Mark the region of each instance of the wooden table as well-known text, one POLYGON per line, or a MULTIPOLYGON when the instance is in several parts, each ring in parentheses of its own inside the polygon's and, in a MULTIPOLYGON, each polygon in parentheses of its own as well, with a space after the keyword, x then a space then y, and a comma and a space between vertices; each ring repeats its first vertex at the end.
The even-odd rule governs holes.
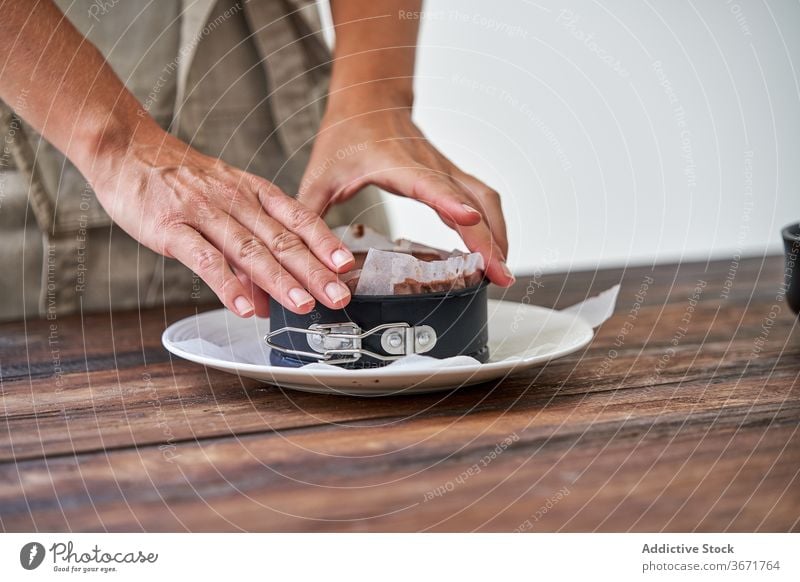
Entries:
POLYGON ((4 530, 180 531, 217 530, 776 531, 800 530, 800 336, 797 319, 780 299, 782 261, 771 258, 523 277, 505 298, 561 308, 622 281, 616 315, 602 326, 593 342, 581 352, 502 381, 426 396, 361 399, 290 392, 172 358, 159 344, 165 325, 196 311, 189 307, 1 324, 0 329, 0 527, 4 530))

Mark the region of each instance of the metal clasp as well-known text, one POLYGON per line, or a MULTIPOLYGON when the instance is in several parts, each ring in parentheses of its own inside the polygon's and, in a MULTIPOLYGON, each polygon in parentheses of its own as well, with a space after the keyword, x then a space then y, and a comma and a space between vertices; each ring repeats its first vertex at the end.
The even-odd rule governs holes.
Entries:
POLYGON ((265 343, 272 349, 285 353, 314 359, 336 365, 355 362, 363 355, 384 361, 392 361, 407 355, 429 352, 436 344, 437 338, 435 330, 429 325, 413 326, 405 322, 381 324, 363 332, 359 326, 351 322, 314 324, 307 328, 285 327, 270 332, 264 338, 265 343), (308 346, 315 352, 292 349, 277 345, 271 339, 277 335, 291 332, 306 334, 308 346), (388 355, 375 353, 362 347, 362 339, 379 332, 383 332, 381 336, 381 346, 388 355))
POLYGON ((405 355, 425 353, 429 351, 435 346, 437 339, 436 334, 433 328, 427 325, 417 326, 411 326, 407 324, 403 324, 386 329, 381 336, 381 346, 388 353, 401 357, 405 355))

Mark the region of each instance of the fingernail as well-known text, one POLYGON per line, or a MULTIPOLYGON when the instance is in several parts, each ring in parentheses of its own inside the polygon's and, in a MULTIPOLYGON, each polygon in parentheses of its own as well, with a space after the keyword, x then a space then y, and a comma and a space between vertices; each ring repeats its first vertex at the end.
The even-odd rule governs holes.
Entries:
POLYGON ((340 282, 330 282, 325 287, 326 294, 331 301, 335 303, 339 303, 350 295, 350 292, 347 286, 340 282))
POLYGON ((338 249, 331 254, 332 261, 336 267, 343 267, 349 263, 354 261, 354 257, 349 251, 342 249, 338 249))
POLYGON ((464 203, 462 203, 463 208, 467 211, 475 214, 480 215, 480 212, 474 208, 464 203))
POLYGON ((302 307, 310 303, 314 303, 314 299, 308 292, 301 288, 292 288, 288 294, 293 303, 298 307, 302 307))
POLYGON ((513 284, 516 280, 514 276, 505 262, 501 262, 501 266, 504 274, 511 280, 511 284, 513 284))
POLYGON ((253 306, 247 298, 243 296, 238 296, 234 301, 234 306, 239 315, 245 317, 252 314, 255 311, 253 306))

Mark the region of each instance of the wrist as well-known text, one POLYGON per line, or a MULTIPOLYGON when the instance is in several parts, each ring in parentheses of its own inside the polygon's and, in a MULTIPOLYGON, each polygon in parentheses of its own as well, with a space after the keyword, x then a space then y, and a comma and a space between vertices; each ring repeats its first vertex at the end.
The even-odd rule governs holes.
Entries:
POLYGON ((165 132, 143 109, 137 107, 127 112, 113 111, 95 124, 87 124, 79 139, 75 140, 76 148, 70 159, 93 186, 107 176, 116 174, 122 161, 126 158, 132 145, 139 143, 159 143, 163 140, 165 132))
POLYGON ((412 83, 410 79, 383 79, 345 84, 341 83, 332 83, 326 106, 326 117, 332 117, 350 116, 379 111, 392 111, 404 113, 410 115, 413 107, 414 96, 412 83))

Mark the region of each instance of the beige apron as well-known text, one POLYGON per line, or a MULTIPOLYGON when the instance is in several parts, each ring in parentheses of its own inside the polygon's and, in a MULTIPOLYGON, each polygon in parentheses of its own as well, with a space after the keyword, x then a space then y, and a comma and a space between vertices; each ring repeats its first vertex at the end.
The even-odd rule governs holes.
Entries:
MULTIPOLYGON (((184 0, 180 2, 138 2, 98 3, 94 0, 59 0, 59 4, 76 27, 102 51, 112 68, 158 123, 203 152, 273 181, 290 194, 296 193, 322 113, 329 74, 329 55, 320 34, 316 6, 309 0, 184 0)), ((155 254, 115 227, 78 171, 60 153, 11 112, 24 110, 24 102, 0 106, 0 262, 5 276, 0 278, 0 319, 17 319, 26 316, 52 317, 70 312, 144 307, 167 303, 208 302, 215 295, 183 265, 155 254)), ((346 223, 355 217, 387 232, 388 228, 374 189, 333 210, 326 218, 331 225, 346 223)))

